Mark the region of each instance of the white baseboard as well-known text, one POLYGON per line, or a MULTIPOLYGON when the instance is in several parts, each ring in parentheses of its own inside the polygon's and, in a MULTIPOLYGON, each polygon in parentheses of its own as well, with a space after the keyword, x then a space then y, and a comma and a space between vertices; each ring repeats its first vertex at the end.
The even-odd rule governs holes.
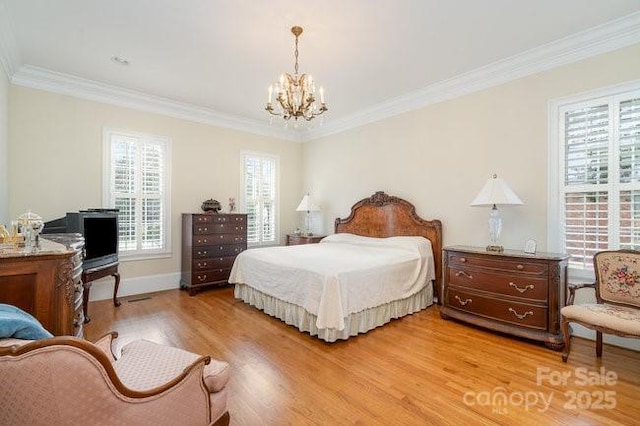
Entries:
MULTIPOLYGON (((603 343, 609 344, 637 351, 640 351, 640 339, 624 338, 613 335, 603 334, 603 343)), ((570 324, 573 331, 572 335, 595 341, 596 332, 580 325, 576 324, 570 324)), ((595 342, 594 344, 594 355, 595 353, 595 342)))
MULTIPOLYGON (((123 277, 120 282, 118 293, 118 297, 134 295, 179 288, 180 272, 173 273, 147 276, 132 278, 127 278, 123 277)), ((113 277, 107 277, 102 279, 93 281, 90 292, 90 301, 110 299, 113 297, 114 281, 113 277)))

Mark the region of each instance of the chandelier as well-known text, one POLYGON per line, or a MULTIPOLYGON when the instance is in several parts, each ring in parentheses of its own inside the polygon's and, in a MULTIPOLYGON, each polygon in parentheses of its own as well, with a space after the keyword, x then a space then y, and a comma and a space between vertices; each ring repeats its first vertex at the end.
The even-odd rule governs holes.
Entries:
POLYGON ((308 121, 323 113, 328 109, 325 103, 324 96, 324 90, 321 86, 319 89, 320 97, 320 107, 317 106, 315 97, 316 89, 316 84, 311 75, 303 74, 299 75, 298 70, 298 39, 303 30, 300 26, 295 26, 290 29, 295 37, 295 71, 293 75, 288 73, 280 75, 279 80, 273 85, 269 86, 268 93, 268 102, 265 109, 272 115, 282 116, 286 120, 303 118, 308 121), (276 95, 276 101, 275 108, 272 102, 272 97, 275 91, 276 95))

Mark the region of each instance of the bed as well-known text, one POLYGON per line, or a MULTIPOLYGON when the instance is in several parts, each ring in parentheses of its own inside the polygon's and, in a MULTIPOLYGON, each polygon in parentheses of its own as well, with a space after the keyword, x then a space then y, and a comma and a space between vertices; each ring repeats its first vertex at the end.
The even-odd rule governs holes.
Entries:
POLYGON ((343 340, 385 324, 394 319, 417 312, 433 304, 434 298, 440 300, 441 279, 442 227, 440 220, 425 220, 417 216, 414 206, 406 200, 379 192, 354 204, 348 217, 335 220, 335 234, 326 237, 318 244, 250 249, 236 257, 228 282, 235 284, 235 297, 299 329, 328 342, 343 340))

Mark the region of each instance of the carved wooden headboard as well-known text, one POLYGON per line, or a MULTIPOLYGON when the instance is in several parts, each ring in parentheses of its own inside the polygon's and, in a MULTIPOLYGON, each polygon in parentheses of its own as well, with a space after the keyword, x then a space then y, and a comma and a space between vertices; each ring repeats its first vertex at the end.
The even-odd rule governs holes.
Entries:
POLYGON ((374 237, 409 236, 422 236, 430 240, 434 257, 435 268, 434 295, 441 304, 442 256, 442 224, 440 220, 425 220, 417 216, 414 205, 405 200, 379 191, 370 197, 361 200, 352 206, 350 215, 344 219, 336 218, 335 223, 335 233, 350 233, 363 236, 374 237))

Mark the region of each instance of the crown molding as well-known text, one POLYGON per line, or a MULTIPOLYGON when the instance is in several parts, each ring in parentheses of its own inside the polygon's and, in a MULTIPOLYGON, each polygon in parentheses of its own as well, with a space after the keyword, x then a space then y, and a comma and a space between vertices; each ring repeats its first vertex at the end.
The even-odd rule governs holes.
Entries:
POLYGON ((21 64, 19 53, 12 30, 13 27, 7 11, 6 5, 4 1, 0 0, 0 62, 9 80, 21 64))
POLYGON ((443 101, 452 99, 557 67, 639 43, 640 43, 640 11, 619 19, 561 39, 476 69, 453 78, 426 87, 415 92, 397 97, 333 121, 319 128, 304 133, 304 141, 317 139, 381 120, 443 101))
POLYGON ((4 3, 0 0, 0 61, 13 84, 128 108, 150 112, 229 129, 290 141, 310 141, 388 118, 433 104, 465 95, 557 67, 635 44, 640 42, 640 12, 601 25, 476 69, 456 77, 433 84, 408 94, 402 95, 354 113, 305 130, 278 128, 260 121, 218 112, 214 110, 82 78, 29 65, 20 66, 20 60, 4 3))
POLYGON ((285 140, 301 142, 301 133, 276 128, 260 121, 218 112, 211 109, 127 89, 116 86, 42 68, 29 65, 22 65, 12 76, 11 83, 20 86, 47 91, 102 103, 144 111, 229 129, 285 140))

